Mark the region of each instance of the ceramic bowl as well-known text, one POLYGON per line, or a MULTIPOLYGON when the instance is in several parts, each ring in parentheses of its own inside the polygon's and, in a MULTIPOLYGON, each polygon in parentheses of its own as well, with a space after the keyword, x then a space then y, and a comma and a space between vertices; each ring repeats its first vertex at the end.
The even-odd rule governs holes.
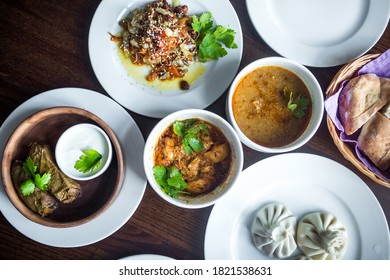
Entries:
POLYGON ((245 67, 238 73, 229 89, 226 101, 226 114, 229 121, 237 132, 242 143, 256 151, 267 153, 279 153, 292 151, 306 144, 313 136, 317 130, 322 120, 324 108, 324 102, 321 88, 315 76, 304 66, 290 59, 279 57, 267 57, 255 61, 245 67), (310 94, 312 106, 311 115, 306 127, 299 137, 287 144, 282 146, 268 146, 262 145, 248 138, 248 137, 238 125, 234 115, 233 104, 232 100, 235 92, 241 80, 253 71, 264 66, 277 66, 289 70, 301 79, 306 86, 310 94))
POLYGON ((102 175, 109 168, 112 158, 112 147, 110 139, 104 130, 98 126, 90 123, 81 123, 70 127, 59 137, 55 149, 55 155, 58 166, 62 171, 66 175, 73 179, 81 181, 90 180, 102 175), (85 167, 86 170, 79 170, 75 168, 76 162, 81 161, 85 158, 87 158, 88 153, 92 153, 91 157, 96 154, 98 158, 101 157, 96 166, 90 168, 85 167))
POLYGON ((243 152, 241 143, 236 133, 229 123, 217 114, 205 110, 195 109, 187 109, 172 113, 158 122, 149 135, 145 144, 144 155, 143 159, 145 172, 150 185, 161 198, 174 205, 185 208, 200 208, 212 205, 229 193, 233 187, 243 168, 243 152), (157 143, 162 133, 176 121, 181 121, 194 118, 203 120, 217 127, 223 134, 230 145, 231 155, 231 161, 229 170, 225 180, 220 184, 208 192, 201 194, 189 196, 187 195, 174 198, 165 193, 155 179, 153 172, 153 168, 155 164, 154 156, 157 143))

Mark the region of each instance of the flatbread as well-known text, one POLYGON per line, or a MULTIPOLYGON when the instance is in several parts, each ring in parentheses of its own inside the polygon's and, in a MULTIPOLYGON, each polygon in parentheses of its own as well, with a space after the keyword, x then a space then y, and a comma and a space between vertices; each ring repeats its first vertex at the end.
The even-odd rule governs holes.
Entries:
POLYGON ((356 132, 360 128, 377 112, 387 103, 387 92, 383 94, 381 92, 381 79, 373 74, 364 74, 356 77, 350 80, 340 93, 339 100, 339 110, 340 120, 343 125, 346 134, 350 135, 356 132))
POLYGON ((383 171, 390 169, 390 119, 386 118, 385 116, 378 112, 365 124, 363 126, 360 134, 358 138, 358 146, 379 169, 383 171))

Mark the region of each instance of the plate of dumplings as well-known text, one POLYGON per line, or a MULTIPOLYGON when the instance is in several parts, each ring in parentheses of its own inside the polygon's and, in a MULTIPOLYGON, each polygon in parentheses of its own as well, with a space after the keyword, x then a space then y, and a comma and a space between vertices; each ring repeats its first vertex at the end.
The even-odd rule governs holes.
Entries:
POLYGON ((380 204, 367 185, 353 172, 334 161, 317 155, 301 153, 291 153, 273 156, 258 162, 244 170, 231 193, 213 207, 207 225, 205 239, 205 259, 230 259, 253 260, 259 259, 292 260, 329 260, 390 259, 390 241, 388 224, 380 204))

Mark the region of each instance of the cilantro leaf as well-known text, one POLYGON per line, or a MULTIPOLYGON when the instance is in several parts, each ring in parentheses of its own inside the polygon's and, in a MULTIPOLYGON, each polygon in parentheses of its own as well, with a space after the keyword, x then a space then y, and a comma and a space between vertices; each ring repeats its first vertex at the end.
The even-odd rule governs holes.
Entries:
POLYGON ((34 177, 35 172, 36 174, 37 167, 34 163, 31 157, 27 157, 26 161, 23 164, 23 169, 27 176, 34 177))
POLYGON ((28 179, 22 183, 20 189, 21 187, 21 191, 23 195, 23 196, 27 196, 33 193, 35 188, 35 185, 33 181, 34 180, 28 179))
POLYGON ((173 125, 173 130, 176 135, 180 136, 184 136, 184 123, 180 121, 175 121, 173 125))
POLYGON ((234 40, 236 32, 233 30, 223 26, 217 26, 217 27, 213 33, 216 39, 217 40, 221 42, 228 48, 236 48, 238 47, 234 40))
POLYGON ((186 134, 185 138, 186 140, 186 141, 193 151, 198 152, 204 149, 204 146, 202 142, 199 137, 195 134, 186 134))
POLYGON ((189 142, 190 139, 188 137, 184 137, 182 141, 182 144, 186 154, 191 154, 193 150, 190 145, 189 142))
POLYGON ((101 163, 102 155, 97 151, 93 149, 88 149, 90 150, 84 150, 82 151, 83 153, 76 162, 74 166, 74 168, 83 173, 85 173, 93 171, 94 169, 99 167, 101 163))
POLYGON ((207 34, 203 39, 200 45, 199 46, 199 60, 202 62, 206 62, 210 59, 215 60, 228 54, 227 53, 227 52, 220 43, 217 42, 216 37, 212 34, 207 34))
POLYGON ((233 30, 223 26, 218 26, 213 29, 213 22, 211 19, 212 15, 208 12, 209 13, 204 13, 198 18, 195 14, 192 18, 192 26, 193 30, 197 32, 197 36, 195 40, 198 48, 198 55, 199 61, 204 62, 211 60, 216 60, 228 54, 224 46, 228 48, 237 48, 238 46, 234 41, 236 32, 233 30))
POLYGON ((293 115, 297 118, 301 118, 305 116, 305 111, 307 108, 310 102, 309 103, 309 99, 302 97, 298 97, 295 102, 296 102, 297 106, 296 110, 294 110, 293 115))
POLYGON ((183 178, 178 168, 174 167, 154 166, 153 169, 153 173, 157 183, 161 188, 163 192, 172 197, 176 198, 182 193, 188 193, 183 190, 188 186, 186 182, 183 178))
POLYGON ((154 166, 153 169, 153 173, 157 183, 162 187, 164 188, 168 188, 169 186, 167 182, 168 177, 168 173, 166 168, 163 166, 154 166))
POLYGON ((293 94, 291 91, 289 99, 287 106, 287 108, 291 110, 292 111, 293 111, 297 108, 297 104, 293 103, 293 94))
POLYGON ((48 186, 46 185, 50 184, 51 179, 51 175, 50 173, 46 173, 42 175, 42 176, 38 174, 35 174, 34 177, 35 186, 40 189, 43 190, 47 190, 48 188, 48 186))
POLYGON ((203 123, 196 123, 196 119, 190 119, 183 122, 179 121, 175 121, 173 124, 173 130, 176 135, 183 137, 182 144, 186 154, 191 154, 193 151, 198 152, 204 149, 204 146, 198 134, 202 133, 206 135, 210 135, 207 129, 207 124, 203 123))
POLYGON ((37 188, 43 190, 47 190, 51 180, 51 174, 49 173, 45 173, 41 176, 40 174, 36 173, 37 171, 37 167, 29 156, 23 164, 23 169, 26 174, 27 178, 20 186, 22 194, 25 196, 27 196, 33 193, 36 187, 37 188))
POLYGON ((183 190, 186 186, 187 188, 187 184, 184 180, 178 168, 174 167, 172 167, 170 171, 169 178, 168 177, 167 182, 170 186, 174 187, 179 190, 183 190))
POLYGON ((209 134, 207 129, 207 125, 204 123, 199 123, 190 127, 186 130, 186 133, 191 134, 195 134, 201 132, 207 135, 209 134))
POLYGON ((198 33, 198 37, 201 36, 201 35, 209 32, 213 26, 213 21, 211 20, 212 16, 213 15, 210 12, 204 13, 198 18, 195 14, 192 18, 193 22, 192 23, 192 29, 198 33))
POLYGON ((299 96, 295 98, 294 99, 293 92, 289 90, 287 86, 285 86, 283 90, 285 98, 288 98, 287 108, 291 110, 293 112, 293 116, 297 118, 301 118, 305 116, 305 110, 307 110, 308 106, 310 103, 309 99, 304 97, 299 96))

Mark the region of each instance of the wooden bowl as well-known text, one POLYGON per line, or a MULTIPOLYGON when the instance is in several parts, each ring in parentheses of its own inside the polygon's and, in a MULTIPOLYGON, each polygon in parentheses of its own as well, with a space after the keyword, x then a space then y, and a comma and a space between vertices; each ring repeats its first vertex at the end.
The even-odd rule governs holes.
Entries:
POLYGON ((90 221, 102 214, 111 204, 115 199, 119 192, 122 186, 124 178, 124 163, 122 151, 120 144, 116 136, 110 127, 102 120, 92 113, 83 109, 72 107, 52 107, 54 108, 45 109, 34 114, 23 121, 15 130, 10 137, 6 144, 2 158, 2 179, 6 193, 8 197, 17 210, 27 218, 32 221, 46 226, 58 228, 71 227, 77 226, 90 221), (16 160, 25 161, 28 155, 29 150, 28 145, 33 142, 37 142, 41 144, 46 144, 50 147, 53 157, 57 140, 66 129, 78 123, 90 123, 98 126, 104 130, 109 137, 113 148, 113 155, 111 163, 108 169, 100 176, 94 179, 87 181, 78 181, 81 188, 81 196, 69 204, 58 203, 58 208, 48 216, 43 217, 30 210, 20 198, 11 178, 11 169, 12 163, 16 160))
MULTIPOLYGON (((327 126, 335 144, 345 159, 349 161, 360 171, 371 179, 377 183, 386 187, 390 187, 390 182, 385 178, 373 172, 362 162, 357 157, 354 150, 347 143, 343 142, 340 138, 340 131, 337 129, 332 120, 328 115, 327 118, 327 126)), ((343 66, 338 72, 332 80, 326 91, 326 97, 329 97, 338 91, 342 82, 353 77, 356 73, 358 71, 366 64, 380 55, 378 54, 369 54, 361 57, 343 66)))

